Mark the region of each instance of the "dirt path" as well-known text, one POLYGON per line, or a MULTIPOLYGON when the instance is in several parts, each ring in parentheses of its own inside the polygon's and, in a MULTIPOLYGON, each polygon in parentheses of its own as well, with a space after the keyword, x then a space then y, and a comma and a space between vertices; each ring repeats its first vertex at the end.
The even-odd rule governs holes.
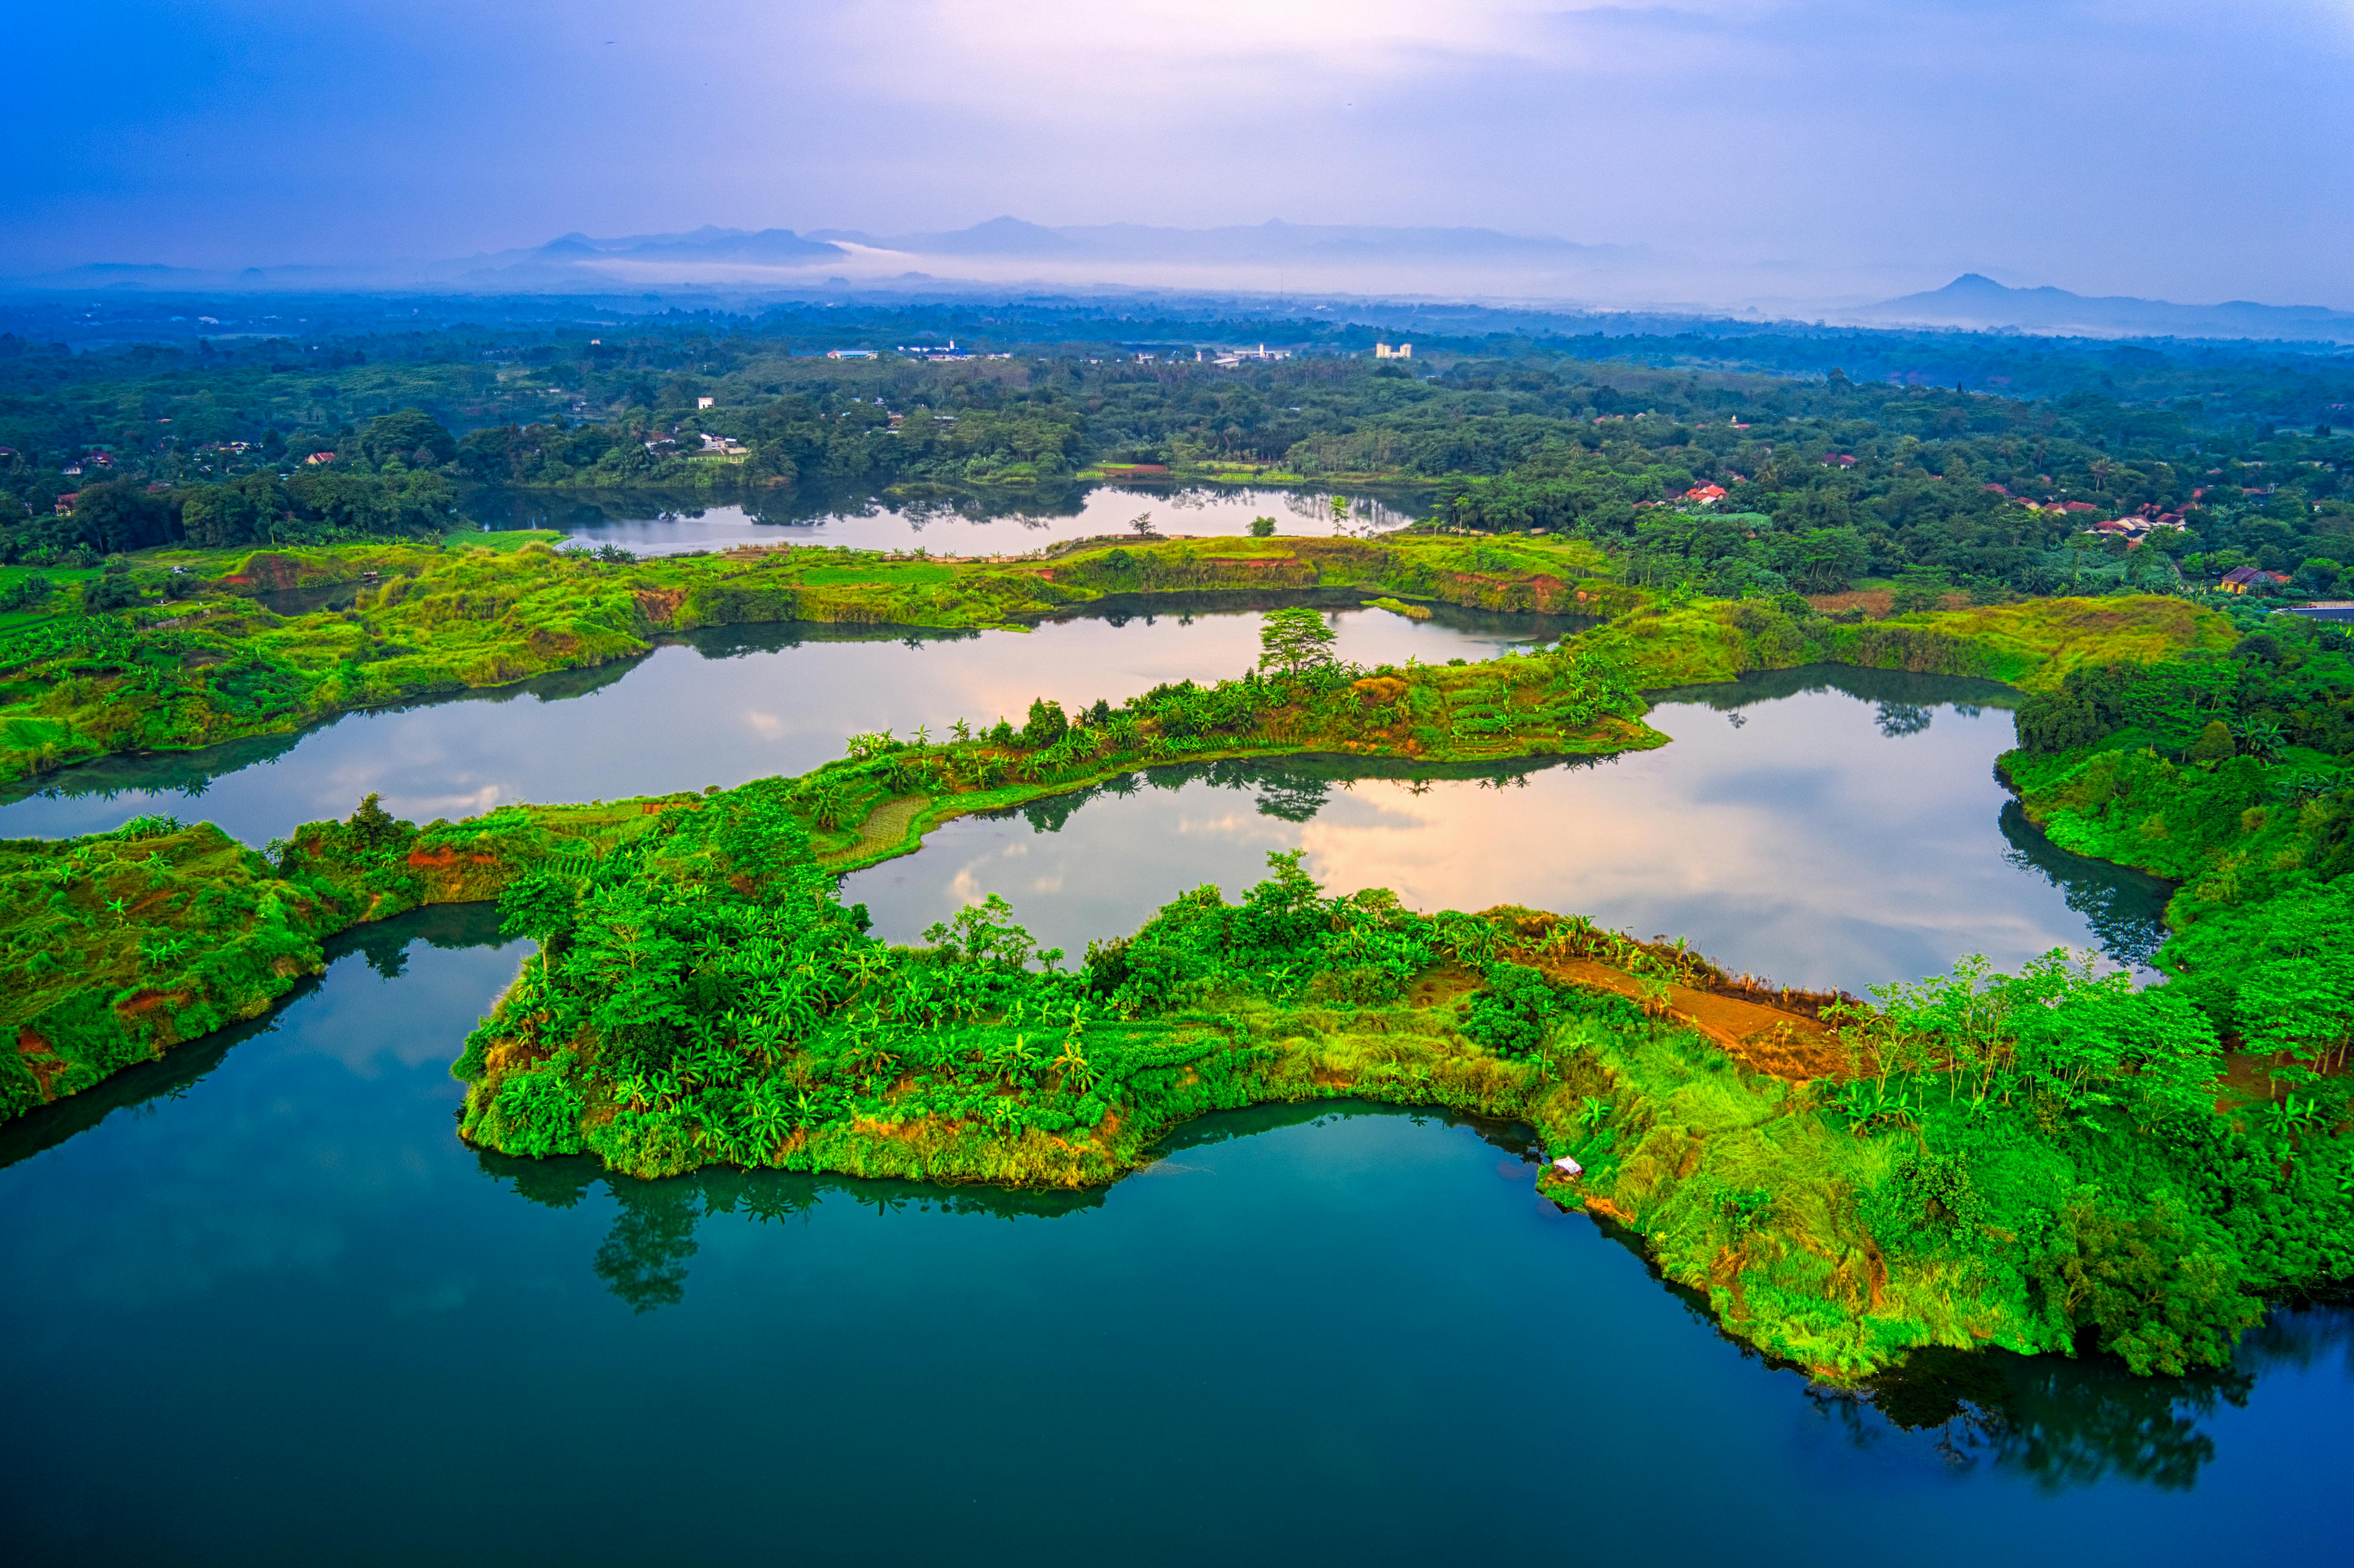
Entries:
MULTIPOLYGON (((1715 1041, 1726 1052, 1753 1069, 1789 1081, 1819 1078, 1845 1079, 1850 1074, 1846 1054, 1832 1033, 1818 1021, 1776 1008, 1671 984, 1666 991, 1667 1015, 1715 1041)), ((1549 972, 1577 984, 1641 1000, 1642 984, 1628 973, 1590 959, 1570 959, 1545 964, 1549 972)))

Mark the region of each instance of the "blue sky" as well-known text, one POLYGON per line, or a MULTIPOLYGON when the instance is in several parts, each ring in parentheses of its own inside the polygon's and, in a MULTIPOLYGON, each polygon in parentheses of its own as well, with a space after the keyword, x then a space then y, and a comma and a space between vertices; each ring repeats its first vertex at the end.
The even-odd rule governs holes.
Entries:
POLYGON ((13 155, 0 260, 10 270, 99 260, 215 265, 463 255, 553 238, 723 226, 946 228, 1009 212, 1043 222, 1467 224, 1653 247, 1802 297, 1886 278, 1930 287, 1966 269, 2086 291, 2354 305, 2354 0, 2044 1, 1691 0, 1669 6, 1512 0, 673 0, 669 4, 86 0, 27 0, 7 26, 16 68, 0 115, 13 155))

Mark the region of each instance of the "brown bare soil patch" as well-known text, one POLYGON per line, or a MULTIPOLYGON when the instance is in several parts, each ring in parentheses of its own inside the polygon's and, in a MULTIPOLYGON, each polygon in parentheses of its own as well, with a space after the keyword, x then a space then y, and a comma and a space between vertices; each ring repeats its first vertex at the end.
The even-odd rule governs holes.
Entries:
POLYGON ((54 1054, 48 1041, 27 1026, 20 1027, 16 1045, 20 1057, 33 1075, 44 1104, 53 1099, 52 1083, 67 1065, 64 1060, 54 1054))
POLYGON ((1587 1212, 1630 1228, 1634 1225, 1634 1215, 1607 1198, 1593 1194, 1576 1193, 1587 1212))
POLYGON ((438 849, 429 850, 421 848, 412 851, 406 858, 406 863, 413 868, 423 870, 444 870, 454 869, 462 863, 480 864, 496 864, 498 857, 489 854, 472 854, 461 857, 454 847, 445 846, 438 849))
MULTIPOLYGON (((1664 997, 1667 1016, 1701 1033, 1753 1070, 1791 1082, 1819 1078, 1843 1079, 1850 1075, 1847 1056, 1834 1033, 1814 1018, 1761 1003, 1671 984, 1664 997)), ((1632 975, 1591 959, 1568 958, 1543 966, 1557 977, 1591 989, 1606 991, 1641 1001, 1644 988, 1632 975)))
MULTIPOLYGON (((2224 1054, 2225 1071, 2217 1084, 2216 1110, 2226 1115, 2239 1115, 2263 1107, 2277 1099, 2280 1090, 2272 1075, 2289 1065, 2285 1054, 2251 1053, 2227 1049, 2224 1054)), ((2342 1079, 2354 1071, 2354 1063, 2323 1071, 2324 1077, 2342 1079)))
POLYGON ((298 585, 301 569, 300 562, 292 556, 268 553, 255 553, 248 556, 236 575, 223 580, 243 586, 257 586, 271 589, 290 588, 298 585))
MULTIPOLYGON (((1884 588, 1806 596, 1808 603, 1818 610, 1827 614, 1851 609, 1862 609, 1872 620, 1884 618, 1893 612, 1893 592, 1884 588)), ((1962 609, 1970 607, 1967 594, 1950 591, 1942 598, 1937 607, 1941 609, 1962 609)))
POLYGON ((117 1012, 126 1022, 143 1016, 166 1004, 176 1006, 184 1004, 190 999, 186 991, 166 992, 152 990, 143 990, 117 1004, 117 1012))
POLYGON ((659 625, 671 624, 685 597, 684 590, 667 589, 658 590, 640 589, 633 594, 636 605, 650 623, 659 625))

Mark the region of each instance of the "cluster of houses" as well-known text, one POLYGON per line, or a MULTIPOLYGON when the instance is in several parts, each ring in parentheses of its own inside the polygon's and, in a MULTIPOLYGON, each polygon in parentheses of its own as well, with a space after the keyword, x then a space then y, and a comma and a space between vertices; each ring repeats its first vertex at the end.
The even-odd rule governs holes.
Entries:
MULTIPOLYGON (((2093 522, 2084 532, 2097 535, 2124 537, 2130 547, 2140 546, 2155 530, 2179 529, 2184 526, 2184 520, 2179 513, 2142 513, 2093 522)), ((2045 508, 2049 512, 2084 507, 2080 502, 2045 508)))
MULTIPOLYGON (((1235 367, 1247 361, 1261 363, 1286 360, 1292 357, 1292 350, 1270 349, 1263 342, 1255 348, 1211 348, 1196 347, 1191 362, 1225 367, 1235 367)), ((1162 355, 1159 351, 1135 350, 1130 355, 1131 363, 1150 364, 1161 362, 1162 355)), ((1183 363, 1182 351, 1172 351, 1167 355, 1168 363, 1183 363)))

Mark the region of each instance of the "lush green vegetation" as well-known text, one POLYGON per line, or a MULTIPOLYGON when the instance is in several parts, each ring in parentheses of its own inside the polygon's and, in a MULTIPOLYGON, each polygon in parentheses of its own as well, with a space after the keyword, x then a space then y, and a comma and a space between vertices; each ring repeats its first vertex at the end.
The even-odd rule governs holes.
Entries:
MULTIPOLYGON (((725 811, 679 819, 584 880, 541 880, 510 900, 511 927, 541 937, 544 953, 467 1045, 467 1136, 510 1152, 592 1151, 620 1171, 654 1175, 713 1163, 1029 1183, 1098 1182, 1134 1166, 1175 1119, 1246 1102, 1355 1096, 1519 1118, 1585 1169, 1547 1190, 1636 1230, 1670 1278, 1704 1294, 1733 1332, 1834 1377, 1865 1376, 1920 1345, 2052 1351, 2098 1343, 2143 1372, 2222 1365, 2266 1298, 2343 1277, 2354 1263, 2354 1146, 2346 1136, 2354 986, 2342 877, 2349 796, 2297 783, 2285 817, 2204 800, 2195 780, 2143 802, 2180 804, 2185 841, 2198 823, 2207 880, 2187 890, 2156 987, 2053 956, 2009 977, 1967 960, 1950 978, 1879 989, 1874 1002, 1770 996, 1753 1033, 1731 1037, 1697 998, 1744 996, 1742 986, 1691 957, 1528 910, 1416 916, 1380 893, 1327 899, 1287 858, 1236 904, 1204 888, 1069 969, 1038 954, 1002 905, 976 907, 914 949, 885 949, 831 899, 788 794, 732 796, 725 811), (2269 849, 2268 879, 2221 875, 2269 849)), ((2148 698, 2140 730, 2105 750, 2040 749, 2108 685, 2194 693, 2204 715, 2228 673, 2243 738, 2265 712, 2319 725, 2354 693, 2337 633, 2304 627, 2224 656, 2181 638, 2143 667, 2075 664, 2025 711, 2013 770, 2141 755, 2175 698, 2148 698)), ((2296 759, 2190 756, 2216 720, 2176 718, 2172 768, 2226 781, 2296 759)))
MULTIPOLYGON (((19 1057, 0 1059, 0 1105, 9 1116, 85 1087, 113 1070, 265 1007, 321 964, 321 942, 341 930, 425 905, 493 898, 524 875, 581 876, 695 797, 602 805, 504 808, 481 818, 419 829, 366 802, 348 822, 305 824, 263 858, 213 829, 145 818, 116 832, 76 841, 0 843, 1 1025, 19 1030, 19 1057)), ((800 779, 764 782, 831 874, 911 850, 930 828, 959 814, 1015 806, 1162 763, 1312 752, 1391 755, 1444 764, 1624 750, 1664 743, 1638 722, 1645 705, 1608 665, 1575 648, 1472 665, 1368 672, 1337 663, 1280 611, 1270 619, 1267 670, 1208 686, 1185 682, 1068 715, 1054 702, 1034 702, 1022 725, 900 740, 885 734, 853 736, 846 758, 800 779)))
POLYGON ((674 317, 617 327, 563 322, 383 334, 329 321, 324 338, 73 355, 20 337, 0 337, 0 482, 27 515, 0 523, 0 561, 92 566, 104 553, 169 543, 281 545, 440 530, 485 486, 752 494, 781 487, 848 486, 950 496, 989 486, 1051 505, 1099 464, 1149 463, 1193 478, 1441 482, 1441 521, 1485 532, 1573 531, 1606 544, 1639 582, 1688 582, 1715 594, 1823 592, 1906 573, 1943 587, 2049 593, 2100 582, 2159 587, 2254 563, 2312 592, 2338 592, 2354 538, 2345 477, 2354 443, 2332 432, 2352 391, 2343 359, 2264 346, 2081 344, 1986 336, 1707 329, 1571 332, 1558 320, 1514 333, 1426 332, 1415 367, 1360 358, 1373 329, 1329 321, 1284 323, 1299 357, 1234 367, 1132 356, 1127 346, 1230 329, 1266 338, 1269 326, 1182 312, 1114 322, 1083 309, 1023 308, 986 322, 939 308, 861 313, 794 308, 753 320, 674 317), (917 339, 932 331, 997 345, 1006 356, 935 364, 896 355, 835 363, 811 352, 878 331, 917 339), (2154 551, 2084 533, 2091 519, 2147 513, 2180 517, 2154 551), (1704 482, 1728 491, 1718 510, 1661 504, 1704 482))
POLYGON ((553 551, 540 539, 473 534, 457 549, 438 541, 241 552, 175 550, 151 553, 86 582, 76 603, 61 586, 0 635, 0 781, 43 774, 76 760, 121 751, 188 747, 294 729, 345 711, 641 656, 658 637, 703 626, 792 620, 948 629, 1019 625, 1126 596, 1200 592, 1402 594, 1492 609, 1572 612, 1626 605, 1636 596, 1601 576, 1599 552, 1573 540, 1467 541, 1438 538, 1163 541, 1069 546, 1034 561, 941 560, 840 549, 796 548, 635 561, 620 552, 553 551), (338 609, 287 602, 341 585, 349 602, 338 609))
POLYGON ((2252 984, 2266 999, 2256 1012, 2273 1016, 2241 1032, 2276 1043, 2308 1029, 2318 1043, 2305 1055, 2342 1056, 2354 991, 2338 969, 2344 941, 2328 928, 2354 855, 2354 639, 2330 624, 2243 615, 2256 630, 2223 652, 2200 652, 2163 662, 2087 665, 2020 713, 2020 747, 2004 764, 2031 816, 2063 848, 2142 868, 2179 883, 2168 916, 2180 932, 2168 952, 2180 979, 2226 1023, 2239 1027, 2238 991, 2252 984))
MULTIPOLYGON (((1669 1277, 1706 1296, 1732 1332, 1838 1379, 1869 1376, 1916 1346, 2052 1351, 2097 1342, 2145 1372, 2220 1364, 2264 1301, 2354 1268, 2354 1144, 2346 1137, 2354 970, 2347 942, 2354 663, 2341 631, 2154 597, 2045 600, 1846 621, 1785 600, 1709 601, 1678 593, 1541 653, 1465 666, 1367 671, 1335 666, 1310 616, 1270 616, 1262 671, 1068 714, 1046 701, 982 734, 854 736, 845 758, 804 777, 657 800, 506 810, 419 830, 366 805, 348 822, 309 824, 263 858, 206 829, 150 821, 92 840, 0 845, 0 966, 19 1050, 0 1066, 16 1113, 268 1004, 315 968, 332 933, 424 904, 498 897, 504 928, 540 945, 460 1058, 468 1139, 512 1156, 587 1152, 633 1176, 721 1164, 1064 1187, 1107 1181, 1145 1161, 1169 1126, 1212 1108, 1352 1095, 1520 1119, 1584 1171, 1545 1189, 1637 1232, 1669 1277), (1383 893, 1329 898, 1288 858, 1235 903, 1202 888, 1072 964, 1035 948, 1002 903, 971 907, 912 949, 885 947, 832 892, 839 871, 907 850, 949 815, 1037 800, 1170 760, 1346 751, 1458 762, 1652 744, 1632 688, 1827 659, 2001 676, 2033 689, 2007 771, 2057 842, 2183 880, 2154 987, 2051 958, 2008 977, 1967 961, 1953 976, 1854 1000, 1763 992, 1687 953, 1527 909, 1419 915, 1383 893)), ((434 554, 404 577, 389 546, 359 617, 539 581, 577 617, 664 592, 673 619, 713 589, 926 599, 973 564, 769 559, 654 563, 434 554)), ((1089 546, 1012 568, 1043 596, 1200 587, 1230 575, 1367 568, 1359 543, 1089 546)), ((1437 551, 1578 551, 1590 546, 1437 539, 1403 546, 1405 562, 1532 592, 1533 572, 1437 551)), ((339 552, 282 553, 294 576, 349 564, 339 552)))
POLYGON ((1638 1231, 1670 1278, 1706 1294, 1732 1331, 1837 1378, 1866 1374, 1921 1344, 2052 1351, 2095 1340, 2145 1372, 2221 1363, 2264 1297, 2344 1273, 2354 1212, 2344 1080, 2308 1075, 2302 1100, 2257 1093, 2204 998, 2179 982, 2145 991, 2054 957, 2010 978, 1966 963, 1948 980, 1882 990, 1877 1007, 1800 998, 1735 1050, 1678 1012, 1677 992, 1741 991, 1693 958, 1530 910, 1419 916, 1381 892, 1327 898, 1287 855, 1236 903, 1208 887, 1182 896, 1132 937, 1092 945, 1079 966, 1039 952, 1001 902, 971 907, 912 949, 885 948, 834 898, 786 786, 764 783, 673 815, 584 876, 534 876, 509 890, 504 926, 542 944, 461 1055, 466 1137, 512 1155, 586 1152, 642 1177, 713 1164, 1066 1186, 1108 1181, 1151 1158, 1155 1139, 1182 1118, 1257 1102, 1356 1096, 1522 1118, 1585 1171, 1548 1189, 1638 1231), (1792 1081, 1744 1059, 1806 1032, 1834 1042, 1841 1065, 1792 1081))
POLYGON ((1714 602, 1679 589, 1659 596, 1615 581, 1597 546, 1561 537, 1251 538, 1073 543, 1021 561, 943 558, 823 548, 751 550, 637 561, 618 551, 552 550, 543 537, 475 534, 442 540, 247 551, 158 550, 50 591, 0 631, 0 780, 42 776, 77 760, 126 751, 194 747, 299 728, 342 712, 636 658, 661 637, 705 626, 783 621, 951 629, 1013 626, 1149 595, 1342 595, 1413 609, 1417 599, 1499 610, 1617 615, 1585 644, 1623 663, 1637 686, 1662 687, 1815 662, 1990 676, 2031 688, 2086 662, 2157 659, 2176 647, 2211 646, 2232 635, 2222 619, 2179 599, 2050 599, 1866 620, 1861 609, 1825 614, 1800 595, 1714 602))
POLYGON ((371 796, 347 821, 306 824, 265 857, 211 826, 144 816, 114 832, 70 841, 0 840, 0 1028, 10 1032, 16 1050, 0 1059, 0 1121, 84 1090, 111 1074, 239 1020, 257 1016, 324 963, 323 944, 345 929, 424 905, 492 899, 525 868, 584 862, 652 821, 651 803, 510 810, 462 824, 436 823, 423 832, 382 812, 371 796))
POLYGON ((2139 596, 2038 599, 1958 610, 1925 610, 1871 621, 1861 609, 1827 614, 1799 595, 1783 595, 1772 599, 1712 600, 1676 594, 1623 615, 1584 635, 1585 644, 1624 662, 1638 684, 1647 689, 1731 680, 1747 673, 1820 662, 1994 679, 2030 692, 2055 685, 2081 668, 2116 662, 2158 662, 2183 651, 2211 651, 2229 645, 2238 634, 2225 615, 2176 597, 2139 596))

